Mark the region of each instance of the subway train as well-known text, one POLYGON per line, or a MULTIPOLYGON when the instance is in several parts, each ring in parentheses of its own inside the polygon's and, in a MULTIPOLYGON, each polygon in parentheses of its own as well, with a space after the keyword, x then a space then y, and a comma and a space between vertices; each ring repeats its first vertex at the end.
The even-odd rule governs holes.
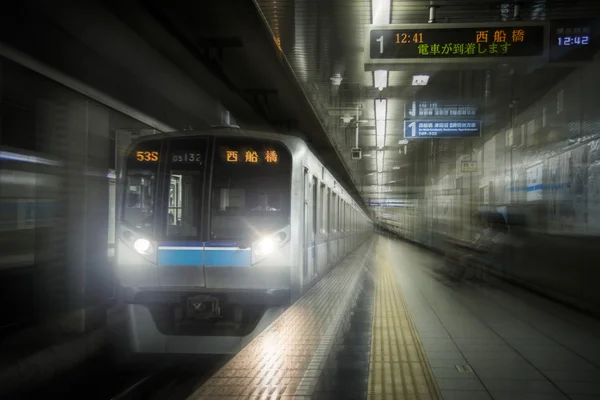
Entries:
POLYGON ((188 131, 147 136, 133 142, 118 166, 118 195, 116 257, 117 274, 126 307, 131 350, 142 353, 227 353, 237 351, 276 317, 285 307, 303 294, 349 253, 369 237, 372 231, 371 219, 300 138, 265 132, 251 132, 232 127, 222 127, 200 132, 188 131))

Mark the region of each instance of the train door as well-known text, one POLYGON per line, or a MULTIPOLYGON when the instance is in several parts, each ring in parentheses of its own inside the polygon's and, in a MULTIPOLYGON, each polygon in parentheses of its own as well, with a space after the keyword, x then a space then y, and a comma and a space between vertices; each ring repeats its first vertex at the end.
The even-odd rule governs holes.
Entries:
POLYGON ((332 234, 330 236, 330 240, 332 259, 333 264, 337 263, 338 258, 337 245, 338 236, 337 225, 337 198, 338 198, 336 193, 332 191, 330 213, 331 211, 331 230, 332 234))
POLYGON ((343 238, 342 229, 342 218, 341 220, 342 214, 342 200, 340 196, 338 196, 337 201, 336 209, 337 213, 336 222, 337 220, 337 229, 338 233, 337 248, 337 252, 338 260, 342 260, 341 259, 343 255, 342 250, 342 236, 343 238))
POLYGON ((316 177, 312 177, 312 182, 311 189, 312 193, 311 200, 312 198, 311 211, 311 241, 312 249, 311 254, 312 258, 312 262, 309 268, 309 278, 311 279, 315 277, 317 269, 317 242, 318 220, 317 218, 318 214, 317 210, 318 204, 317 194, 318 188, 318 181, 316 177))
POLYGON ((184 286, 205 287, 205 279, 203 263, 204 244, 200 240, 203 212, 208 145, 207 138, 195 138, 173 139, 169 142, 167 155, 163 163, 165 169, 164 174, 166 178, 163 190, 165 195, 160 201, 166 201, 166 214, 162 214, 164 230, 164 239, 159 248, 159 277, 161 286, 184 286))
POLYGON ((303 271, 302 280, 303 284, 307 282, 309 278, 308 270, 310 261, 309 262, 310 234, 309 223, 310 219, 309 210, 310 210, 308 202, 309 196, 309 179, 308 170, 304 169, 304 211, 304 220, 303 257, 303 271))
POLYGON ((326 263, 328 268, 334 264, 335 260, 333 256, 333 250, 331 242, 333 238, 332 223, 333 218, 331 209, 332 197, 332 192, 330 188, 327 188, 327 192, 326 205, 325 213, 327 214, 327 223, 325 228, 327 235, 326 239, 327 257, 326 263))

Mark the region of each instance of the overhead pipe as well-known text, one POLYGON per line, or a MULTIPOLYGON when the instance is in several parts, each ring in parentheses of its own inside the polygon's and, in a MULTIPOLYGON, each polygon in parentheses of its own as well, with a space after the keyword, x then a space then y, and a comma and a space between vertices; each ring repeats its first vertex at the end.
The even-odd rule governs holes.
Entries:
POLYGON ((437 22, 436 17, 436 11, 439 6, 435 5, 433 1, 431 1, 429 7, 428 5, 429 11, 429 18, 428 23, 435 23, 437 22))
POLYGON ((359 121, 360 115, 359 108, 357 105, 356 112, 356 124, 355 143, 355 148, 358 148, 359 142, 359 121))
POLYGON ((520 13, 520 9, 521 3, 519 2, 515 2, 513 6, 513 20, 515 21, 519 21, 521 20, 520 13))

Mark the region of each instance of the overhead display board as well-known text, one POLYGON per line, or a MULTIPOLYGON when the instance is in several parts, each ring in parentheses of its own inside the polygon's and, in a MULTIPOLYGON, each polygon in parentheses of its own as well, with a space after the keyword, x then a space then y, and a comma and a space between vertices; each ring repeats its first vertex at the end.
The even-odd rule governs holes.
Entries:
POLYGON ((598 21, 590 19, 574 19, 569 20, 555 20, 550 22, 550 62, 579 62, 592 60, 598 49, 597 39, 599 31, 598 26, 598 21))
POLYGON ((461 104, 448 102, 428 101, 414 101, 406 103, 406 107, 405 116, 413 118, 447 117, 472 118, 478 115, 478 107, 473 104, 461 104))
POLYGON ((419 121, 404 121, 404 137, 408 139, 417 139, 422 138, 426 139, 437 138, 460 138, 479 137, 481 134, 481 121, 460 121, 456 120, 450 121, 430 120, 432 121, 417 120, 419 121))
POLYGON ((543 60, 548 58, 548 31, 546 23, 529 22, 507 23, 423 24, 411 24, 376 26, 367 25, 366 34, 367 64, 385 64, 396 63, 409 64, 438 62, 443 63, 463 63, 481 62, 543 60))

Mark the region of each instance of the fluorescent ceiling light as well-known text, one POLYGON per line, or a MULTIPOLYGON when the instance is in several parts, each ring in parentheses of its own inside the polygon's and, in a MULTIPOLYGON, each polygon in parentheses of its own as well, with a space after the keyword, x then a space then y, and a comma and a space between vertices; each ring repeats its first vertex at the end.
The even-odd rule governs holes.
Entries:
POLYGON ((382 25, 389 24, 390 20, 391 0, 372 0, 372 23, 376 25, 382 25))
POLYGON ((387 87, 388 81, 388 71, 386 70, 375 70, 373 73, 373 86, 379 89, 380 91, 387 87))
POLYGON ((378 173, 377 176, 377 184, 380 185, 382 184, 383 180, 383 175, 382 173, 378 173))
POLYGON ((377 148, 383 148, 385 145, 385 138, 386 122, 387 121, 384 120, 380 121, 376 121, 376 144, 377 148))
POLYGON ((377 154, 377 170, 379 173, 383 172, 384 153, 383 151, 378 151, 377 154))
POLYGON ((391 169, 395 170, 399 170, 400 168, 400 166, 395 166, 391 169))
POLYGON ((335 73, 330 79, 333 85, 338 86, 340 86, 343 79, 339 73, 335 73))
POLYGON ((415 75, 413 76, 412 85, 415 86, 424 86, 428 84, 429 76, 430 75, 415 75))
POLYGON ((4 160, 25 162, 29 163, 50 165, 53 166, 60 166, 61 164, 60 162, 36 156, 6 151, 0 151, 0 159, 4 160))
POLYGON ((387 99, 375 99, 375 108, 376 130, 376 147, 380 148, 384 147, 385 143, 386 129, 387 105, 387 99))

